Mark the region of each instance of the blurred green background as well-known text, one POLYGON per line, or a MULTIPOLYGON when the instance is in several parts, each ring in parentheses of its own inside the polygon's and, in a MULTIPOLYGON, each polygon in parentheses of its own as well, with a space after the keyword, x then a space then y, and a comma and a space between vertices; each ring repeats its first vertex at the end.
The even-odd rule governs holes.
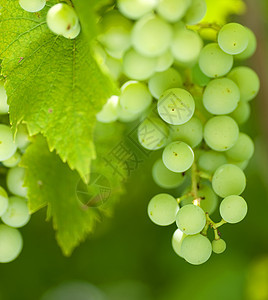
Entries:
POLYGON ((0 300, 7 300, 56 300, 86 300, 166 300, 185 299, 202 300, 206 299, 229 300, 268 300, 268 152, 267 148, 268 132, 268 70, 268 53, 267 49, 268 31, 268 0, 247 0, 248 8, 245 15, 231 19, 241 22, 255 30, 259 43, 258 51, 249 63, 260 75, 262 83, 262 90, 258 97, 252 104, 252 119, 243 130, 251 135, 256 143, 255 155, 246 171, 248 183, 244 195, 249 205, 248 217, 240 224, 224 226, 221 231, 227 243, 227 249, 224 254, 212 256, 208 262, 200 266, 191 266, 176 255, 171 248, 171 238, 176 225, 164 228, 154 225, 147 216, 147 205, 150 198, 161 190, 152 181, 150 172, 155 156, 153 156, 134 173, 127 183, 127 193, 116 207, 113 218, 103 220, 99 225, 94 235, 79 247, 70 258, 63 257, 56 243, 50 223, 44 222, 45 216, 44 210, 33 215, 30 223, 22 231, 24 239, 24 249, 18 259, 11 263, 0 265, 0 300))

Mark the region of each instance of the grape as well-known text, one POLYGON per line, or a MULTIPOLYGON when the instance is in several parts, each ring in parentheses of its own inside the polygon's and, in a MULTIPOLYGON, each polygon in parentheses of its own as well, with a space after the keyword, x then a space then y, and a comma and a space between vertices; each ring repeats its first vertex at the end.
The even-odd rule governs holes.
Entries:
POLYGON ((178 255, 182 257, 181 250, 181 246, 183 241, 186 236, 180 229, 177 229, 174 233, 172 237, 172 245, 174 252, 178 255))
POLYGON ((165 91, 161 96, 157 104, 158 113, 163 120, 170 124, 174 125, 178 125, 183 124, 190 120, 193 115, 195 108, 195 102, 191 94, 187 91, 183 89, 179 88, 173 88, 165 91))
POLYGON ((158 14, 169 22, 174 23, 172 22, 176 22, 182 18, 191 4, 191 0, 159 0, 159 3, 157 7, 157 12, 158 14))
POLYGON ((243 220, 245 217, 247 213, 247 204, 245 200, 241 197, 236 195, 231 195, 223 199, 220 205, 220 213, 222 218, 229 223, 233 223, 231 224, 237 223, 243 220))
POLYGON ((227 164, 220 166, 215 172, 212 179, 212 187, 216 194, 223 198, 228 196, 231 195, 240 195, 244 190, 246 186, 246 178, 244 173, 238 166, 231 164, 227 164))
POLYGON ((24 185, 25 169, 23 168, 17 167, 16 167, 9 169, 9 170, 7 174, 7 186, 10 192, 14 194, 22 197, 26 197, 27 193, 27 187, 23 186, 24 185))
POLYGON ((0 217, 7 211, 9 203, 8 196, 5 190, 0 185, 0 217))
POLYGON ((28 132, 25 124, 20 124, 17 130, 15 137, 15 143, 17 147, 21 150, 25 150, 25 149, 30 143, 28 132))
POLYGON ((64 3, 58 3, 51 7, 48 12, 47 15, 46 21, 49 28, 53 33, 60 35, 66 35, 70 32, 76 27, 78 22, 79 22, 78 17, 74 9, 70 6, 64 3))
POLYGON ((246 30, 248 35, 248 45, 246 49, 242 52, 239 54, 235 55, 235 59, 236 58, 240 60, 248 59, 250 57, 255 53, 257 45, 256 37, 254 33, 249 28, 245 27, 246 30))
POLYGON ((124 109, 119 105, 118 108, 118 120, 122 122, 126 122, 126 123, 135 121, 136 120, 140 117, 141 117, 141 114, 139 113, 132 113, 128 111, 127 111, 124 109))
POLYGON ((238 54, 244 51, 246 48, 248 44, 249 40, 247 31, 244 26, 241 25, 237 23, 229 23, 224 25, 221 29, 218 34, 218 41, 219 45, 223 51, 229 54, 233 55, 238 54))
POLYGON ((7 225, 12 227, 16 227, 16 228, 25 226, 29 221, 30 220, 30 216, 26 200, 20 197, 17 197, 13 196, 9 198, 9 205, 7 210, 2 216, 2 221, 7 225))
POLYGON ((164 164, 161 158, 154 163, 152 170, 152 175, 154 180, 156 184, 163 188, 168 189, 170 189, 175 188, 179 186, 184 182, 185 178, 185 177, 183 173, 176 173, 169 170, 164 164))
POLYGON ((207 120, 214 116, 208 112, 203 105, 203 101, 201 97, 200 99, 200 96, 196 96, 195 99, 195 107, 196 107, 194 115, 195 116, 198 118, 199 118, 203 125, 207 122, 207 120))
POLYGON ((217 43, 211 43, 207 45, 201 50, 201 52, 199 58, 199 65, 201 70, 206 76, 211 77, 220 77, 226 75, 231 69, 233 65, 233 56, 230 55, 226 53, 221 50, 217 43))
POLYGON ((6 167, 11 168, 17 166, 21 159, 21 156, 19 152, 15 152, 15 154, 8 159, 3 161, 2 160, 2 164, 6 167))
POLYGON ((138 138, 141 145, 145 148, 149 150, 157 150, 165 146, 166 145, 169 134, 169 129, 167 125, 160 119, 156 118, 146 118, 140 125, 138 129, 138 138))
POLYGON ((206 1, 204 0, 192 0, 192 3, 186 14, 184 18, 185 23, 189 25, 193 25, 199 23, 204 17, 206 13, 207 9, 206 1))
MULTIPOLYGON (((218 198, 217 196, 212 189, 210 185, 203 183, 199 185, 199 188, 197 194, 198 198, 201 198, 200 205, 201 208, 210 215, 211 214, 215 211, 218 204, 218 198)), ((193 196, 189 195, 188 197, 182 199, 181 203, 180 201, 181 206, 184 206, 190 204, 195 200, 193 196)), ((184 193, 185 194, 189 193, 190 192, 190 188, 188 187, 184 193)))
POLYGON ((117 0, 117 3, 119 11, 125 16, 130 19, 134 19, 135 20, 140 18, 146 14, 152 11, 156 6, 158 2, 158 0, 117 0))
POLYGON ((128 112, 136 114, 136 113, 140 113, 142 112, 149 107, 152 102, 152 97, 146 85, 143 83, 135 81, 128 81, 121 87, 120 104, 123 109, 128 112))
POLYGON ((155 196, 150 200, 148 207, 148 214, 151 220, 156 224, 161 226, 165 226, 170 225, 175 222, 177 211, 178 213, 179 207, 175 198, 168 194, 166 194, 162 193, 155 196))
POLYGON ((173 88, 177 88, 182 86, 182 78, 179 72, 172 68, 169 69, 163 72, 156 73, 149 79, 148 86, 150 91, 154 98, 159 99, 162 94, 167 90, 173 88))
POLYGON ((248 119, 250 115, 250 107, 249 103, 240 101, 239 100, 237 108, 233 111, 230 115, 239 125, 244 124, 248 119))
POLYGON ((63 34, 64 37, 68 39, 74 39, 80 34, 81 28, 80 24, 78 22, 73 29, 66 34, 63 34))
POLYGON ((171 46, 171 50, 174 57, 177 61, 178 62, 183 64, 190 64, 195 63, 198 58, 198 57, 203 46, 203 44, 202 40, 199 35, 195 32, 193 31, 180 26, 176 26, 178 27, 175 30, 173 40, 171 46))
POLYGON ((111 96, 113 97, 109 98, 105 105, 101 108, 103 109, 98 113, 97 113, 96 117, 98 121, 104 123, 108 123, 116 121, 118 116, 118 112, 119 98, 118 96, 111 96))
POLYGON ((204 128, 204 138, 208 146, 214 150, 219 151, 225 151, 229 149, 234 145, 238 138, 239 133, 239 129, 236 123, 231 117, 227 116, 217 116, 208 120, 204 128))
POLYGON ((129 49, 131 50, 127 51, 123 58, 123 73, 130 78, 137 80, 145 80, 149 78, 154 74, 156 65, 157 65, 157 60, 156 58, 148 57, 143 56, 135 51, 134 49, 129 49))
POLYGON ((215 79, 209 82, 204 92, 203 97, 203 102, 204 106, 211 114, 220 115, 224 114, 228 114, 235 110, 238 104, 240 97, 240 93, 239 89, 235 83, 231 80, 227 78, 221 78, 219 79, 215 79))
POLYGON ((184 172, 189 169, 192 165, 194 161, 194 153, 190 146, 183 142, 177 141, 171 143, 167 145, 163 152, 162 158, 165 165, 170 171, 177 172, 184 172))
POLYGON ((181 248, 181 252, 182 256, 185 260, 191 264, 195 265, 199 265, 206 262, 210 257, 212 252, 212 246, 208 238, 200 234, 195 234, 197 235, 192 235, 185 237, 182 243, 181 248))
POLYGON ((239 135, 238 139, 234 145, 233 147, 226 151, 226 154, 229 159, 236 161, 244 161, 248 160, 253 156, 254 150, 254 144, 252 140, 247 134, 243 133, 239 133, 239 135))
POLYGON ((171 139, 174 141, 181 141, 186 143, 193 148, 200 144, 203 138, 203 127, 202 123, 198 118, 194 117, 192 117, 189 121, 181 125, 171 125, 171 131, 170 129, 171 135, 171 139))
POLYGON ((232 164, 237 166, 242 170, 246 169, 247 165, 248 167, 249 160, 241 161, 235 161, 228 158, 228 164, 232 164))
POLYGON ((7 114, 9 110, 9 105, 7 103, 7 95, 5 90, 3 81, 0 81, 0 114, 7 114))
POLYGON ((113 53, 120 53, 120 59, 123 53, 131 46, 131 36, 132 22, 120 14, 118 11, 113 10, 104 14, 99 24, 100 28, 100 33, 98 39, 107 49, 113 53))
POLYGON ((193 68, 192 70, 193 82, 200 86, 205 86, 209 83, 211 79, 204 74, 201 70, 198 63, 193 68))
POLYGON ((105 60, 105 66, 107 67, 109 75, 113 78, 112 79, 116 81, 117 80, 120 78, 122 71, 122 66, 121 61, 110 56, 107 56, 105 60))
POLYGON ((220 254, 224 252, 226 248, 226 243, 225 241, 221 239, 216 239, 218 240, 213 240, 212 243, 212 251, 217 254, 220 254))
POLYGON ((157 63, 155 69, 156 72, 161 72, 165 71, 171 67, 174 62, 174 58, 170 50, 169 50, 157 58, 157 63))
POLYGON ((176 218, 176 223, 179 229, 184 233, 188 235, 193 235, 198 233, 201 232, 204 227, 206 223, 206 217, 204 212, 203 209, 196 205, 192 204, 190 204, 183 206, 178 212, 176 218))
POLYGON ((23 242, 22 237, 20 233, 17 229, 1 224, 0 227, 0 262, 3 263, 7 263, 12 261, 19 255, 21 251, 23 246, 23 242))
POLYGON ((210 174, 214 173, 218 167, 219 167, 222 165, 227 163, 227 160, 224 154, 222 153, 211 150, 201 153, 198 159, 198 167, 203 171, 210 174))
POLYGON ((161 55, 165 53, 168 49, 170 45, 172 39, 173 31, 172 26, 159 17, 154 15, 147 15, 137 21, 133 28, 132 33, 132 44, 135 50, 141 54, 145 56, 153 57, 161 55))
POLYGON ((0 124, 0 161, 3 161, 8 159, 12 156, 13 156, 17 149, 17 147, 13 140, 13 136, 10 127, 6 125, 0 124))
POLYGON ((249 68, 247 67, 242 66, 234 68, 228 75, 228 79, 229 78, 235 82, 239 88, 241 97, 240 100, 243 101, 249 101, 253 99, 257 94, 259 90, 260 86, 260 82, 256 72, 249 68))
POLYGON ((41 10, 45 7, 46 4, 46 0, 19 0, 19 3, 22 8, 23 9, 28 12, 37 12, 41 10))

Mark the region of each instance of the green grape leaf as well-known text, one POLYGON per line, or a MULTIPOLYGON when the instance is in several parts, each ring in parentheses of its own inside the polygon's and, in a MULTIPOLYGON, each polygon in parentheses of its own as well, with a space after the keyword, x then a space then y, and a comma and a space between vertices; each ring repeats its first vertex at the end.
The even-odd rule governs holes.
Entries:
POLYGON ((48 28, 46 24, 46 15, 48 8, 58 2, 54 0, 47 1, 47 6, 39 13, 29 13, 20 8, 19 1, 9 0, 0 0, 1 11, 0 34, 0 59, 2 59, 2 73, 6 79, 5 86, 10 106, 10 118, 14 133, 19 122, 26 123, 31 136, 41 132, 46 138, 51 152, 54 148, 63 161, 67 161, 71 169, 76 169, 82 177, 89 172, 91 160, 96 158, 93 134, 96 121, 96 113, 101 110, 108 97, 117 92, 115 85, 107 76, 102 73, 91 54, 89 44, 89 36, 83 30, 86 14, 88 14, 87 24, 94 24, 92 8, 89 4, 82 21, 82 33, 74 40, 69 40, 63 37, 54 35, 48 28))
POLYGON ((88 185, 84 184, 79 175, 76 171, 70 169, 68 165, 61 160, 55 152, 50 152, 48 148, 46 139, 40 135, 33 137, 33 141, 24 154, 21 164, 26 170, 25 184, 28 188, 29 209, 32 213, 45 206, 48 206, 47 214, 48 218, 52 218, 53 226, 56 231, 56 239, 64 254, 68 256, 72 253, 73 249, 77 246, 85 239, 87 235, 93 231, 97 223, 101 220, 102 216, 107 216, 111 214, 114 204, 118 201, 119 197, 123 192, 121 177, 114 174, 112 169, 108 167, 103 157, 110 151, 110 149, 122 136, 123 129, 121 124, 113 125, 99 125, 97 131, 103 134, 97 134, 95 139, 97 151, 101 155, 92 164, 91 174, 98 174, 88 185), (100 175, 105 179, 103 183, 95 185, 92 183, 100 175), (90 202, 84 202, 85 198, 81 198, 79 194, 81 191, 85 192, 87 197, 86 201, 90 200, 90 202), (96 206, 99 202, 100 200, 102 205, 96 206))

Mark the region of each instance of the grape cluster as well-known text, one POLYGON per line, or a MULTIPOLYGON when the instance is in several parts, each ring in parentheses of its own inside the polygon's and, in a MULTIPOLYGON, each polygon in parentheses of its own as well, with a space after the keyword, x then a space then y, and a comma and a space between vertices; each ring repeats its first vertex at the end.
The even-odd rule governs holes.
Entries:
MULTIPOLYGON (((65 3, 59 3, 49 8, 47 15, 47 25, 51 31, 57 35, 61 35, 68 39, 72 39, 76 38, 79 34, 81 30, 79 19, 73 7, 65 3)), ((33 13, 40 11, 44 8, 46 4, 46 0, 19 0, 19 4, 25 11, 33 13)))
POLYGON ((161 158, 156 161, 152 169, 153 180, 163 189, 172 189, 179 187, 183 192, 179 197, 165 193, 158 194, 151 199, 148 206, 148 215, 153 222, 161 226, 166 226, 175 223, 178 227, 173 236, 172 243, 174 251, 188 262, 197 265, 206 262, 213 253, 222 253, 226 247, 225 241, 221 238, 218 229, 223 224, 240 222, 247 215, 247 203, 241 196, 246 186, 245 169, 254 152, 254 143, 248 135, 240 131, 240 127, 248 120, 250 113, 250 101, 257 95, 260 85, 258 76, 251 68, 241 65, 241 61, 252 56, 256 48, 256 38, 251 30, 237 23, 231 23, 221 26, 214 24, 199 23, 206 13, 206 0, 117 0, 116 5, 108 9, 102 16, 99 23, 100 33, 94 46, 95 56, 102 69, 109 74, 121 85, 121 95, 111 97, 97 115, 98 121, 108 123, 116 121, 129 122, 140 120, 138 131, 138 140, 143 147, 149 150, 163 149, 161 158), (219 205, 220 222, 214 222, 210 217, 219 205), (213 228, 215 239, 211 242, 208 237, 208 228, 213 228), (202 35, 202 29, 213 31, 211 35, 202 35))
MULTIPOLYGON (((14 141, 10 126, 3 123, 4 124, 0 124, 0 169, 2 174, 6 175, 6 182, 3 183, 4 187, 0 186, 0 215, 2 222, 0 225, 0 263, 6 263, 14 260, 20 253, 22 249, 23 243, 22 235, 17 228, 25 226, 30 221, 30 215, 27 204, 27 188, 23 186, 24 180, 25 170, 18 166, 22 154, 30 143, 26 129, 23 125, 19 127, 14 141), (11 195, 9 197, 5 189, 7 189, 11 195)), ((7 104, 7 96, 4 87, 3 82, 0 82, 0 115, 4 115, 8 113, 9 107, 7 104)))

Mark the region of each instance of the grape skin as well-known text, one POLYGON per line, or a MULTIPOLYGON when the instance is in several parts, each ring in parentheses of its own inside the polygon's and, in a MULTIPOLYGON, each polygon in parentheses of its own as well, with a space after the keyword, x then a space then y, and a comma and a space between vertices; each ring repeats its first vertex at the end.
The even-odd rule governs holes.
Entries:
POLYGON ((233 224, 242 221, 245 217, 247 213, 247 209, 248 210, 246 201, 241 197, 237 195, 231 195, 223 199, 220 205, 220 213, 222 218, 229 223, 233 224))
POLYGON ((222 239, 216 239, 218 240, 213 240, 212 243, 212 251, 217 254, 220 254, 224 252, 226 248, 226 242, 222 239))
POLYGON ((45 7, 46 3, 46 0, 19 0, 19 3, 20 5, 25 11, 30 12, 37 12, 41 10, 45 7))

